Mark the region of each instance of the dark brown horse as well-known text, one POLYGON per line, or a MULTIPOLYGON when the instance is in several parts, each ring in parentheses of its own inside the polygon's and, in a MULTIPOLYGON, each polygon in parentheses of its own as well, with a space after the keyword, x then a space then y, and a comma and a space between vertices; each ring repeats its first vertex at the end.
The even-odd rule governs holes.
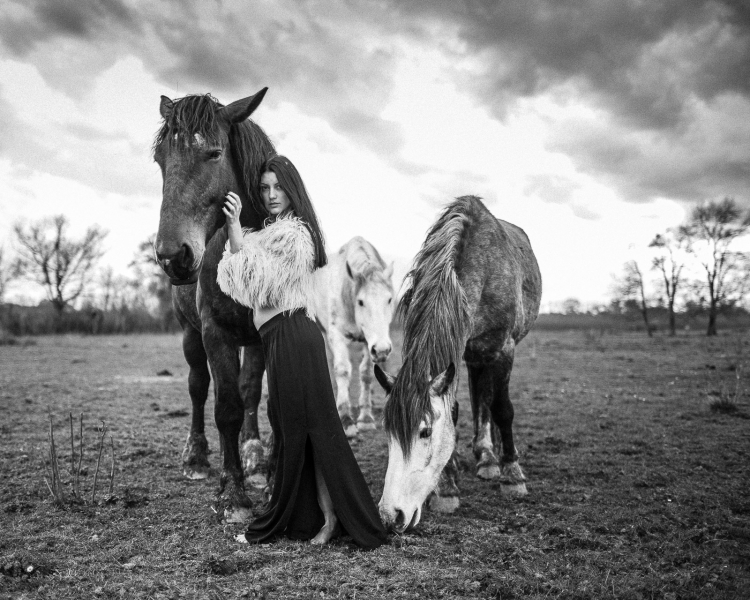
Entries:
POLYGON ((214 380, 215 420, 220 435, 223 458, 219 492, 221 506, 228 521, 240 521, 248 516, 251 503, 245 492, 243 472, 253 484, 264 480, 263 453, 259 437, 257 415, 264 364, 261 341, 252 321, 251 310, 233 301, 220 290, 216 282, 217 269, 226 241, 222 206, 227 192, 235 191, 242 199, 241 226, 260 228, 263 219, 252 206, 259 206, 259 171, 265 159, 274 152, 274 147, 260 127, 248 118, 261 102, 266 92, 265 88, 255 95, 223 106, 210 96, 189 96, 173 101, 162 95, 160 109, 163 121, 154 143, 154 158, 161 168, 163 179, 163 195, 158 233, 155 246, 157 259, 173 285, 173 303, 183 331, 183 351, 189 367, 189 392, 192 404, 192 423, 183 454, 183 472, 191 479, 208 477, 207 443, 204 431, 204 408, 211 376, 214 380), (240 433, 244 442, 240 453, 240 433))
POLYGON ((473 450, 477 460, 477 476, 490 479, 499 478, 503 492, 526 494, 525 478, 519 465, 512 430, 514 412, 508 390, 516 346, 529 331, 538 314, 541 295, 541 274, 526 234, 517 226, 495 218, 476 196, 464 196, 452 203, 432 226, 408 276, 408 285, 400 305, 404 316, 403 366, 395 379, 375 366, 376 376, 388 394, 383 420, 389 441, 389 458, 380 510, 384 523, 402 531, 420 521, 422 504, 438 486, 430 504, 439 510, 451 511, 458 507, 458 489, 456 485, 455 432, 457 413, 455 373, 462 357, 467 365, 474 426, 473 450), (499 462, 496 453, 501 445, 502 457, 499 462))

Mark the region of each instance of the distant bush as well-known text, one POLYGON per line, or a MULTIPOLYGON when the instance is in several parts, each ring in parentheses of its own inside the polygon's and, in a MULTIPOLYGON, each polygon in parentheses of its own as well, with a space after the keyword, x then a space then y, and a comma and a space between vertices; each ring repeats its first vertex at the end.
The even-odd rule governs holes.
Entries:
POLYGON ((165 316, 155 315, 145 308, 124 306, 107 311, 88 307, 78 310, 67 309, 59 314, 50 303, 44 302, 33 307, 10 304, 0 304, 0 332, 4 331, 6 336, 23 336, 68 333, 93 334, 119 334, 179 331, 179 326, 171 313, 165 316))
MULTIPOLYGON (((641 315, 633 310, 618 314, 610 312, 574 314, 544 313, 540 314, 534 326, 535 329, 549 331, 582 330, 608 332, 645 332, 645 326, 641 315)), ((693 309, 688 311, 676 314, 676 320, 677 330, 704 330, 708 322, 708 312, 693 309)), ((724 310, 718 321, 719 330, 745 329, 750 327, 750 314, 742 309, 724 310)), ((668 312, 663 307, 649 308, 649 319, 653 331, 668 332, 668 312)))

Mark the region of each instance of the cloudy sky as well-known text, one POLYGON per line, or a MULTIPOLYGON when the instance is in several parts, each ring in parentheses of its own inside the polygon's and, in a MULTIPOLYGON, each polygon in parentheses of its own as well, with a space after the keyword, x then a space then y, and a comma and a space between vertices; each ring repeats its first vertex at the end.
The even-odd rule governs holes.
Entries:
MULTIPOLYGON (((269 93, 253 117, 300 169, 319 212, 331 248, 337 248, 355 234, 369 238, 403 273, 441 207, 458 195, 479 194, 496 216, 520 225, 529 235, 542 269, 546 307, 572 296, 589 303, 607 300, 613 275, 657 233, 682 221, 693 202, 730 195, 750 207, 750 6, 746 1, 624 0, 525 0, 521 2, 442 0, 240 1, 4 0, 0 6, 0 245, 11 251, 11 224, 58 213, 69 215, 74 234, 95 223, 109 230, 105 262, 124 274, 138 244, 157 229, 162 179, 149 151, 159 123, 159 97, 210 92, 225 104, 269 86, 269 93)), ((16 299, 30 293, 16 288, 16 299)))

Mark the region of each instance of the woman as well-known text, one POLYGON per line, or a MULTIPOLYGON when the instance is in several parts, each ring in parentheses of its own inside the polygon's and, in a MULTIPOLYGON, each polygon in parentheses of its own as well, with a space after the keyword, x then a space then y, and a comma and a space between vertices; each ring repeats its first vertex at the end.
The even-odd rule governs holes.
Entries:
POLYGON ((218 269, 217 280, 222 290, 237 301, 253 309, 253 319, 263 341, 268 379, 268 416, 277 444, 277 468, 269 506, 237 540, 261 542, 282 534, 295 539, 312 539, 313 544, 324 544, 343 529, 363 548, 377 548, 385 539, 385 531, 364 478, 346 439, 337 414, 322 334, 313 320, 313 272, 327 263, 323 238, 311 203, 299 173, 291 162, 283 156, 274 156, 264 164, 261 179, 262 207, 255 207, 268 215, 262 230, 242 232, 239 223, 241 204, 239 197, 230 191, 223 209, 227 219, 228 243, 218 269))

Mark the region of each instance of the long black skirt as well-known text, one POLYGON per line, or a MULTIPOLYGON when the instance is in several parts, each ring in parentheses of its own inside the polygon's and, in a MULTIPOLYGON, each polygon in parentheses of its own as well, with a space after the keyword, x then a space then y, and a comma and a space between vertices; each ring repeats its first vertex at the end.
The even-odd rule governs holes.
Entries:
POLYGON ((266 511, 250 524, 245 536, 249 542, 264 542, 281 535, 294 539, 308 540, 315 536, 324 524, 324 518, 317 499, 314 464, 319 464, 340 524, 359 546, 370 550, 379 546, 386 540, 386 533, 363 475, 345 436, 337 411, 329 373, 324 340, 318 327, 301 309, 278 314, 262 325, 259 331, 263 343, 268 381, 268 416, 276 442, 277 462, 272 494, 266 511))

